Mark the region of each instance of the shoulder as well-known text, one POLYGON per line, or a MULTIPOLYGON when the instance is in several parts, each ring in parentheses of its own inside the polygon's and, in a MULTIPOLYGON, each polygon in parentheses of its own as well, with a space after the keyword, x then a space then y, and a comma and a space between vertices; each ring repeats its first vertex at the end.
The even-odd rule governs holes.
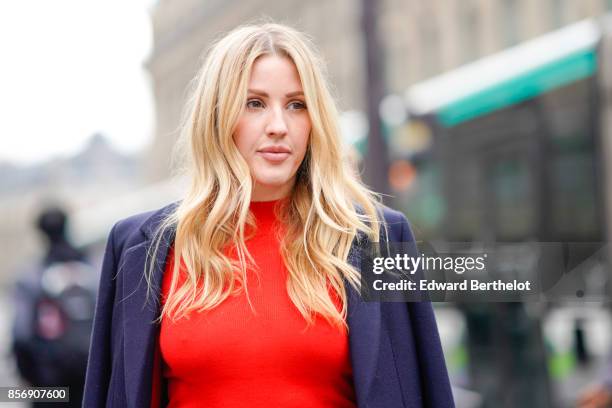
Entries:
POLYGON ((385 227, 387 230, 389 241, 394 242, 405 242, 414 241, 414 238, 410 224, 406 216, 401 212, 380 204, 379 208, 379 212, 385 227))
POLYGON ((406 216, 401 212, 384 205, 379 205, 379 211, 381 212, 385 222, 389 227, 394 226, 400 226, 404 224, 407 220, 406 216))
MULTIPOLYGON (((375 207, 378 214, 379 219, 387 225, 390 226, 397 226, 401 225, 407 221, 407 220, 404 214, 385 205, 376 203, 373 203, 375 207)), ((363 214, 365 209, 359 204, 355 204, 355 209, 358 214, 363 214)))
MULTIPOLYGON (((408 220, 405 215, 401 212, 381 204, 375 204, 381 226, 381 239, 391 242, 410 242, 415 240, 408 220)), ((363 210, 360 205, 356 205, 357 212, 362 214, 363 210)))
POLYGON ((120 220, 115 223, 111 230, 109 237, 109 241, 116 250, 120 250, 128 248, 151 239, 163 220, 176 208, 179 202, 175 202, 161 208, 154 210, 136 214, 120 220))

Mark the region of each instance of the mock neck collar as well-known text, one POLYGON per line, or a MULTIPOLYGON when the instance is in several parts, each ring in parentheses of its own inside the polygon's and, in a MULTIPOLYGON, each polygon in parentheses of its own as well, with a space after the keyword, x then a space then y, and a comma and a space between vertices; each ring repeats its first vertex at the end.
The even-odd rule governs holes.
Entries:
POLYGON ((283 198, 279 199, 278 199, 266 201, 251 201, 250 204, 250 208, 253 210, 263 209, 265 208, 269 209, 273 209, 277 204, 284 200, 283 198))
POLYGON ((273 200, 267 201, 250 201, 249 207, 251 211, 255 218, 259 223, 269 221, 275 221, 277 217, 278 208, 281 203, 287 200, 285 197, 280 199, 273 200))

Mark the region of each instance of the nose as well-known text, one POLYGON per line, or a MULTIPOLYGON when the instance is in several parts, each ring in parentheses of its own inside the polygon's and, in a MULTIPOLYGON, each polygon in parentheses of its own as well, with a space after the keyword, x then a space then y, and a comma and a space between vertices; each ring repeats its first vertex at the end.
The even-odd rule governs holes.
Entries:
POLYGON ((288 131, 287 125, 282 108, 276 107, 272 109, 271 108, 268 122, 265 130, 267 135, 271 137, 282 137, 286 135, 288 131))

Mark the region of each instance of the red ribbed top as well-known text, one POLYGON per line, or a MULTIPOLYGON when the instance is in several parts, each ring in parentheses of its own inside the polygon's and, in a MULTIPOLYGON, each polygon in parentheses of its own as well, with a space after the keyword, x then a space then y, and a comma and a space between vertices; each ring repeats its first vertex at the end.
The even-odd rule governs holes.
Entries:
MULTIPOLYGON (((258 272, 249 269, 247 277, 249 294, 255 313, 251 309, 244 291, 238 296, 230 297, 215 309, 199 313, 191 313, 188 318, 173 322, 167 318, 162 320, 159 344, 163 363, 163 373, 168 382, 169 407, 241 408, 246 407, 356 407, 347 332, 331 325, 323 317, 318 317, 315 324, 306 329, 306 321, 291 301, 286 290, 287 272, 281 257, 277 231, 279 225, 273 212, 278 201, 252 202, 251 209, 257 221, 257 234, 245 243, 259 268, 258 272)), ((173 252, 171 250, 162 285, 163 300, 168 293, 172 275, 173 252)), ((159 385, 154 385, 153 395, 158 395, 159 385)))

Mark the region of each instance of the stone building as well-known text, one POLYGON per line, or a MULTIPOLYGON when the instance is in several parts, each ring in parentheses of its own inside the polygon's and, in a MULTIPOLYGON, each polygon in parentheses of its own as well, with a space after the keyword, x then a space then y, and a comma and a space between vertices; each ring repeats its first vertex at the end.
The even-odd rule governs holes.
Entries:
MULTIPOLYGON (((240 24, 267 19, 290 24, 310 34, 325 57, 340 110, 365 110, 365 101, 363 87, 365 73, 360 9, 361 0, 333 0, 287 1, 257 0, 242 1, 232 0, 159 0, 153 8, 151 14, 154 36, 154 47, 148 63, 154 89, 156 112, 156 136, 149 155, 149 175, 152 181, 168 177, 171 153, 177 133, 190 82, 196 73, 204 53, 214 39, 240 24)), ((384 48, 386 86, 389 93, 401 93, 411 84, 537 36, 575 21, 602 14, 612 5, 611 1, 601 0, 378 0, 378 21, 380 41, 384 48)))

